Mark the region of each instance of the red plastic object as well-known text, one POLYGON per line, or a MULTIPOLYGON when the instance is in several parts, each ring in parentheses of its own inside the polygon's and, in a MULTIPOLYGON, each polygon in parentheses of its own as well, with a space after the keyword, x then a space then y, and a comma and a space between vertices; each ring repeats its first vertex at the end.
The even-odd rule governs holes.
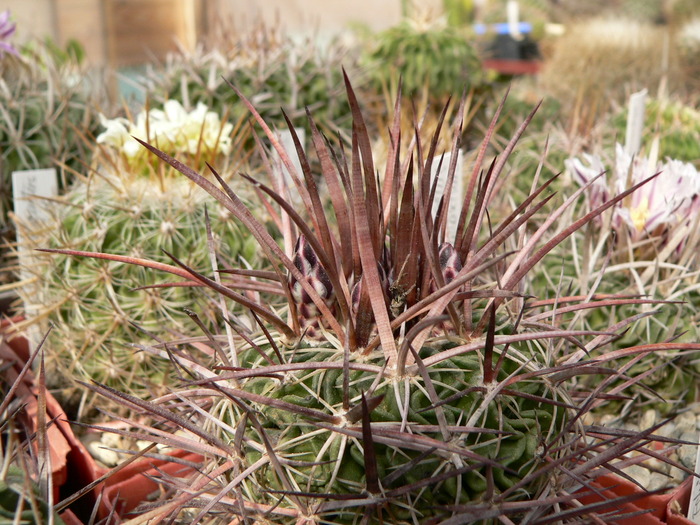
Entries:
POLYGON ((696 525, 686 517, 692 484, 692 478, 686 479, 681 485, 665 494, 645 494, 638 486, 623 478, 613 475, 605 475, 598 478, 591 484, 599 489, 604 498, 594 493, 578 497, 579 502, 586 504, 597 503, 607 500, 635 494, 641 495, 638 499, 625 503, 612 503, 606 508, 602 507, 598 509, 599 513, 614 512, 631 516, 626 518, 615 519, 614 523, 618 525, 696 525))
MULTIPOLYGON (((164 474, 177 477, 195 473, 195 468, 162 459, 145 458, 136 461, 108 478, 79 500, 69 509, 61 513, 61 517, 67 525, 82 525, 81 516, 89 517, 97 499, 96 495, 103 492, 98 514, 102 520, 111 516, 106 525, 120 522, 119 518, 132 511, 152 493, 158 489, 158 483, 149 477, 157 478, 164 474)), ((47 429, 50 452, 55 502, 60 501, 60 495, 66 496, 76 492, 104 475, 109 469, 100 468, 84 446, 74 434, 65 413, 58 402, 50 393, 46 391, 46 418, 54 423, 47 429)), ((3 372, 8 383, 13 384, 30 356, 28 340, 21 336, 4 338, 2 333, 18 319, 0 321, 0 361, 13 364, 3 372)), ((38 406, 38 388, 33 371, 28 371, 15 394, 24 406, 23 421, 29 433, 35 432, 37 428, 38 406)), ((203 460, 201 455, 178 450, 168 455, 197 464, 203 460)))
POLYGON ((487 70, 492 70, 504 75, 513 75, 536 74, 540 71, 542 64, 540 61, 495 59, 488 59, 482 61, 482 67, 487 70))

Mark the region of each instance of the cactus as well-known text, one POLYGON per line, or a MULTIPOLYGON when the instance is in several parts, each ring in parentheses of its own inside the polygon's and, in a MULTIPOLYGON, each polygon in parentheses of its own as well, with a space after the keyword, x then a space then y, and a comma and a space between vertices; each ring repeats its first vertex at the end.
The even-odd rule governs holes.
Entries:
MULTIPOLYGON (((571 241, 576 248, 566 253, 545 271, 549 276, 563 274, 569 276, 569 282, 562 284, 574 294, 626 294, 662 299, 668 302, 663 308, 642 307, 645 313, 616 344, 622 346, 641 344, 646 340, 667 340, 682 334, 685 340, 695 340, 698 336, 697 319, 700 297, 694 268, 699 238, 695 233, 697 222, 697 195, 700 189, 697 169, 691 164, 668 158, 662 162, 641 152, 632 157, 617 143, 614 160, 591 154, 566 160, 566 166, 574 181, 586 186, 586 211, 595 208, 626 186, 656 173, 654 180, 626 199, 616 205, 606 217, 590 223, 583 234, 571 241)), ((630 395, 643 402, 637 406, 643 408, 651 404, 662 413, 672 412, 695 397, 700 371, 692 357, 684 352, 670 352, 643 359, 629 369, 629 376, 646 376, 641 389, 630 389, 630 395)), ((587 315, 585 321, 592 330, 603 329, 610 321, 609 316, 626 316, 624 312, 612 311, 607 314, 587 315)), ((661 120, 666 112, 659 111, 659 102, 654 100, 650 106, 653 121, 661 120)), ((658 138, 645 143, 655 145, 648 149, 660 151, 658 138)), ((607 410, 618 411, 620 403, 612 403, 607 410)), ((681 113, 673 121, 679 124, 681 113)))
MULTIPOLYGON (((654 97, 649 100, 646 107, 642 147, 647 152, 651 150, 654 141, 658 141, 658 157, 662 159, 669 158, 688 163, 694 163, 695 167, 700 167, 700 112, 692 105, 684 102, 680 99, 672 99, 664 97, 654 97)), ((616 112, 612 117, 610 138, 606 137, 608 144, 614 140, 614 136, 623 137, 628 117, 626 107, 616 112)))
POLYGON ((376 91, 394 93, 400 78, 404 92, 410 95, 427 96, 430 101, 441 106, 447 97, 462 90, 465 85, 476 90, 483 88, 484 77, 475 47, 464 34, 454 27, 444 26, 438 21, 429 22, 424 20, 407 19, 375 36, 375 41, 364 54, 363 61, 369 69, 371 82, 376 91))
MULTIPOLYGON (((700 178, 697 170, 692 164, 668 158, 662 163, 657 161, 653 154, 648 158, 642 155, 632 156, 618 143, 610 181, 606 180, 604 163, 596 155, 584 155, 584 162, 576 157, 565 162, 575 181, 587 187, 586 196, 593 207, 608 200, 611 194, 625 187, 630 181, 638 182, 657 172, 656 177, 651 183, 614 209, 611 224, 622 243, 617 249, 623 257, 627 256, 634 260, 650 260, 659 258, 663 261, 681 260, 684 264, 694 257, 694 250, 684 250, 685 245, 694 239, 694 226, 697 222, 697 213, 700 206, 697 196, 700 191, 700 178)), ((642 281, 647 282, 652 271, 647 271, 642 281)))
MULTIPOLYGON (((143 146, 205 189, 248 227, 273 265, 273 272, 249 272, 244 286, 220 285, 204 267, 197 270, 174 256, 172 265, 160 265, 142 258, 66 249, 49 252, 158 269, 212 289, 246 308, 229 322, 237 337, 210 339, 208 357, 202 360, 186 341, 143 347, 149 354, 168 359, 197 379, 152 402, 97 384, 92 389, 132 410, 149 413, 155 422, 122 434, 201 452, 206 459, 187 487, 156 503, 152 512, 186 523, 202 519, 275 523, 442 523, 562 521, 580 523, 584 516, 615 520, 616 501, 599 507, 579 503, 576 488, 595 490, 593 480, 605 468, 616 469, 627 452, 640 451, 656 427, 634 434, 583 425, 583 417, 604 401, 607 384, 624 375, 630 364, 616 360, 671 348, 698 349, 700 345, 675 343, 637 347, 606 353, 605 349, 634 318, 622 319, 605 331, 593 332, 568 325, 577 310, 607 305, 611 299, 560 297, 536 302, 527 297, 523 279, 546 254, 597 215, 609 209, 647 181, 622 192, 577 221, 554 227, 583 191, 579 190, 544 219, 535 216, 552 198, 547 180, 500 221, 488 224, 490 195, 525 126, 520 127, 502 155, 486 168, 485 155, 502 105, 497 111, 475 161, 455 238, 445 238, 446 205, 431 213, 433 199, 450 200, 435 194, 430 177, 437 137, 401 152, 398 117, 391 123, 388 160, 383 170, 373 163, 369 137, 355 92, 345 79, 354 122, 349 150, 329 144, 310 118, 313 147, 330 202, 323 200, 302 147, 297 149, 303 171, 295 181, 305 208, 297 213, 277 192, 251 177, 254 186, 288 213, 293 224, 284 230, 284 251, 212 168, 221 187, 145 141, 143 146), (577 390, 578 378, 606 369, 606 376, 590 391, 577 390), (253 287, 262 294, 258 299, 242 294, 253 287), (515 232, 528 229, 527 239, 515 232)), ((288 166, 292 162, 252 104, 240 95, 288 166)), ((453 127, 453 154, 460 142, 463 106, 453 127)), ((456 171, 450 166, 447 188, 456 171)))
MULTIPOLYGON (((177 101, 169 101, 163 110, 156 108, 142 112, 133 124, 126 119, 102 120, 106 130, 96 139, 92 174, 88 177, 82 176, 69 192, 49 207, 52 218, 48 227, 42 225, 26 235, 34 245, 68 246, 131 255, 147 256, 166 262, 168 252, 196 266, 206 265, 210 259, 207 246, 198 241, 206 234, 204 219, 206 212, 203 192, 181 177, 174 177, 171 170, 155 169, 149 158, 133 152, 131 135, 149 137, 167 150, 203 167, 205 160, 236 161, 230 154, 232 125, 219 122, 219 117, 202 106, 188 114, 177 101)), ((132 361, 132 350, 125 345, 149 338, 143 332, 163 335, 163 320, 168 319, 167 328, 187 333, 187 310, 203 297, 198 291, 188 288, 153 288, 137 290, 148 283, 146 272, 137 267, 117 266, 70 258, 49 259, 29 271, 35 271, 42 285, 39 306, 35 297, 26 296, 29 313, 48 318, 54 325, 49 344, 62 350, 46 355, 50 386, 64 389, 64 399, 75 401, 75 379, 91 378, 138 393, 168 381, 164 363, 141 353, 132 361)), ((226 211, 212 214, 213 241, 228 261, 257 261, 253 240, 226 211)), ((210 316, 205 313, 200 317, 211 329, 210 316)))
MULTIPOLYGON (((282 129, 286 127, 279 110, 282 106, 295 126, 304 127, 306 123, 304 108, 308 107, 320 114, 330 127, 326 131, 330 134, 345 132, 349 125, 349 111, 341 90, 340 64, 354 63, 352 50, 338 41, 328 42, 322 47, 310 40, 299 43, 272 26, 261 23, 233 38, 228 33, 208 46, 202 44, 193 51, 170 55, 162 66, 151 68, 138 82, 153 100, 179 99, 188 107, 189 101, 198 100, 220 115, 228 114, 231 121, 247 130, 242 121, 248 117, 246 110, 237 100, 228 86, 228 81, 256 94, 256 101, 261 112, 271 124, 282 129)), ((254 142, 251 137, 245 144, 253 149, 254 142)))
POLYGON ((12 210, 11 172, 21 170, 54 167, 58 169, 62 188, 70 184, 72 172, 82 168, 88 151, 85 138, 98 130, 99 124, 97 106, 105 99, 97 81, 93 82, 79 61, 80 51, 72 43, 73 52, 69 53, 47 45, 35 43, 25 47, 19 55, 6 53, 0 57, 0 221, 5 224, 8 211, 12 210))

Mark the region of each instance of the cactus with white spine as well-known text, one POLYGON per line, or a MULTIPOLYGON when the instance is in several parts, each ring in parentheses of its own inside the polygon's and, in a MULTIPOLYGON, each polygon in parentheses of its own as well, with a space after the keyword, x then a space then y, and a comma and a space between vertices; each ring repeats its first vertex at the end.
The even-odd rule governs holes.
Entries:
MULTIPOLYGON (((216 364, 198 358, 186 341, 152 345, 146 351, 171 360, 197 378, 172 394, 148 402, 99 384, 93 389, 131 409, 147 412, 158 422, 124 435, 182 447, 204 454, 201 470, 172 496, 157 502, 157 513, 186 521, 292 523, 420 523, 529 522, 542 518, 578 523, 586 515, 616 516, 615 504, 592 506, 579 503, 576 488, 595 491, 594 478, 606 469, 618 469, 626 452, 641 451, 655 427, 636 434, 585 426, 582 417, 605 400, 606 386, 632 366, 616 359, 674 347, 700 349, 700 345, 671 343, 599 353, 634 319, 624 319, 603 333, 567 326, 572 312, 608 304, 611 299, 558 297, 555 301, 531 301, 519 290, 524 277, 553 247, 638 187, 630 188, 572 224, 552 227, 582 192, 578 192, 540 220, 533 219, 548 201, 548 180, 507 216, 489 228, 486 223, 490 193, 524 127, 519 129, 503 155, 486 168, 484 157, 498 112, 476 157, 455 238, 444 239, 445 206, 432 216, 431 170, 437 138, 402 153, 398 118, 391 124, 390 151, 380 187, 360 106, 347 82, 354 123, 350 151, 330 146, 310 119, 313 146, 331 202, 325 207, 309 165, 308 154, 297 146, 303 173, 294 178, 304 209, 297 211, 267 185, 252 180, 259 192, 279 204, 292 220, 297 245, 285 253, 230 187, 212 170, 222 189, 196 171, 144 142, 144 146, 204 188, 249 229, 274 267, 272 272, 247 272, 246 287, 219 284, 206 268, 196 269, 175 258, 169 267, 143 259, 75 250, 50 250, 68 255, 133 264, 166 271, 216 291, 249 309, 258 325, 229 320, 240 338, 217 338, 210 341, 216 364), (576 378, 591 373, 606 374, 593 391, 578 392, 576 378), (260 290, 261 299, 252 299, 237 288, 260 290), (533 226, 527 239, 515 235, 525 225, 533 226)), ((292 162, 252 105, 243 98, 288 167, 292 162)), ((461 120, 453 127, 453 154, 459 147, 461 120)), ((448 178, 459 176, 452 165, 448 178)))
MULTIPOLYGON (((133 123, 126 119, 102 120, 106 130, 95 142, 91 175, 84 176, 49 208, 52 216, 49 229, 29 235, 35 245, 65 246, 152 258, 166 262, 170 253, 196 266, 210 264, 209 247, 201 239, 207 235, 205 224, 206 195, 190 182, 176 175, 173 170, 155 167, 131 135, 148 138, 174 154, 186 156, 190 162, 203 166, 206 160, 224 162, 239 160, 229 157, 231 127, 201 105, 189 113, 175 100, 163 107, 141 112, 133 123)), ((134 354, 129 345, 174 331, 184 334, 192 331, 188 311, 204 297, 202 291, 186 287, 147 287, 150 281, 142 268, 65 257, 44 259, 41 265, 33 269, 44 286, 38 311, 54 325, 49 344, 61 349, 46 356, 51 387, 64 387, 65 401, 77 394, 75 379, 92 379, 136 393, 150 391, 168 381, 165 364, 143 353, 134 354)), ((254 241, 226 210, 211 214, 212 240, 227 261, 253 263, 257 260, 254 241)), ((206 311, 199 316, 210 329, 216 330, 213 312, 206 311)), ((36 297, 28 297, 32 305, 36 297)))

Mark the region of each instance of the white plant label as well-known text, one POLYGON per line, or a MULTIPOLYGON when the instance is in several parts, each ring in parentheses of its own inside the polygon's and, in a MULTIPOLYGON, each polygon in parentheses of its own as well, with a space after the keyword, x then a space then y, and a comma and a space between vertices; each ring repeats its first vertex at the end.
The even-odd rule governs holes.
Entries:
MULTIPOLYGON (((455 173, 449 202, 444 204, 447 208, 447 215, 445 229, 445 240, 449 242, 453 242, 457 230, 458 222, 464 196, 463 157, 462 151, 459 151, 457 161, 455 173)), ((440 201, 446 191, 447 177, 451 160, 451 153, 445 153, 441 166, 438 158, 433 161, 431 172, 431 187, 438 173, 438 166, 440 167, 439 178, 437 183, 435 196, 432 207, 432 216, 436 217, 440 201)))
POLYGON ((645 89, 631 95, 628 104, 628 116, 626 126, 625 151, 631 156, 636 155, 639 151, 643 134, 645 117, 647 90, 645 89))
MULTIPOLYGON (((700 525, 700 478, 694 476, 692 486, 688 512, 688 518, 695 523, 700 525)), ((700 475, 700 447, 699 445, 696 458, 695 473, 700 475)))
MULTIPOLYGON (((58 193, 57 173, 55 168, 45 169, 17 171, 12 173, 12 183, 17 242, 18 259, 20 267, 20 280, 26 280, 33 276, 32 270, 32 253, 26 248, 24 233, 26 226, 35 227, 50 218, 41 197, 55 197, 58 193)), ((33 306, 25 303, 25 309, 28 314, 33 313, 33 306)), ((25 295, 29 296, 40 293, 38 289, 25 295)), ((30 334, 30 341, 34 340, 35 334, 30 334)))
POLYGON ((18 229, 18 242, 21 249, 22 225, 29 225, 45 221, 48 217, 47 212, 40 199, 34 197, 54 197, 58 194, 57 174, 55 168, 45 169, 17 171, 12 173, 12 179, 14 208, 18 229))
MULTIPOLYGON (((282 130, 277 132, 280 143, 289 156, 295 168, 298 177, 303 178, 301 166, 290 130, 282 130)), ((292 203, 297 206, 302 202, 296 186, 290 174, 276 150, 273 150, 273 164, 281 167, 284 182, 292 203)), ((303 148, 305 144, 305 129, 294 129, 303 148)))

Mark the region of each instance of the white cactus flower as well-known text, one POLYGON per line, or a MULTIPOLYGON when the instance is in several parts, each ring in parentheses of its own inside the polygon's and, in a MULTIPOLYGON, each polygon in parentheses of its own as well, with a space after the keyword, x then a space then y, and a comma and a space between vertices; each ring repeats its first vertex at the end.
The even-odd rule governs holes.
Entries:
POLYGON ((175 155, 184 153, 194 155, 201 150, 207 154, 229 154, 231 147, 231 135, 234 126, 229 123, 222 123, 218 114, 209 110, 205 104, 199 103, 193 111, 189 112, 177 100, 168 100, 161 109, 155 108, 139 113, 133 123, 124 118, 108 119, 101 115, 101 124, 107 129, 97 137, 97 142, 111 146, 131 161, 145 157, 147 152, 133 137, 143 140, 170 154, 175 155))
MULTIPOLYGON (((597 207, 615 195, 659 172, 658 176, 638 189, 614 208, 613 227, 617 229, 625 227, 634 240, 663 233, 664 229, 680 224, 685 224, 696 212, 700 211, 700 175, 693 165, 669 158, 663 163, 654 161, 642 156, 631 157, 621 145, 617 143, 614 170, 609 179, 605 175, 595 181, 588 189, 587 196, 591 207, 597 207)), ((566 166, 577 183, 583 185, 605 170, 603 161, 598 156, 583 154, 583 160, 576 158, 566 160, 566 166)))
POLYGON ((96 140, 98 144, 105 144, 120 150, 126 141, 132 138, 129 136, 130 122, 126 119, 120 118, 112 119, 108 119, 102 114, 99 115, 101 125, 107 129, 97 136, 96 140))

